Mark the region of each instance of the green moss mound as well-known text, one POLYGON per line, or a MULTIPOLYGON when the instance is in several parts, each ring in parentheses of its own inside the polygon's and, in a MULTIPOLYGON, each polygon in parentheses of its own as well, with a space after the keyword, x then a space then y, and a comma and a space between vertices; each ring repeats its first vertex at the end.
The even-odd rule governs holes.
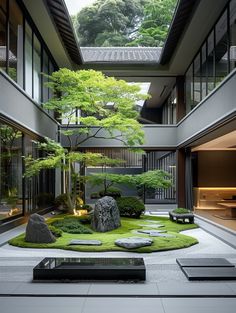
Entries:
MULTIPOLYGON (((72 234, 64 232, 62 236, 57 239, 55 243, 45 244, 36 244, 25 242, 25 235, 24 233, 10 240, 9 243, 14 246, 28 248, 46 248, 53 249, 51 248, 77 251, 92 252, 119 251, 144 253, 148 253, 176 249, 186 248, 198 243, 197 239, 178 233, 181 231, 189 229, 193 229, 199 227, 195 224, 177 224, 164 217, 156 217, 144 216, 139 219, 121 218, 121 227, 115 230, 109 232, 103 233, 94 232, 90 234, 72 234), (149 237, 148 235, 135 233, 135 230, 146 229, 151 229, 151 225, 155 225, 155 221, 165 225, 161 229, 165 230, 169 233, 175 235, 175 238, 152 237, 154 243, 150 246, 129 250, 121 247, 115 246, 114 241, 119 238, 134 237, 149 237), (68 244, 73 239, 93 239, 102 241, 102 246, 69 246, 68 244), (144 225, 146 226, 139 226, 144 225)), ((60 218, 52 218, 47 221, 50 225, 56 219, 60 218)))

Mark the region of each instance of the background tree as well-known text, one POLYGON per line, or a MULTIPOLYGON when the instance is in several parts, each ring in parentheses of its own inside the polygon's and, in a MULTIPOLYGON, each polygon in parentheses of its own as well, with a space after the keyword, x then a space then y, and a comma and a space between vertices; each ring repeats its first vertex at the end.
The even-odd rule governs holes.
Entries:
POLYGON ((144 17, 136 35, 136 38, 127 45, 131 46, 146 46, 159 47, 163 46, 166 38, 171 21, 176 5, 177 0, 149 0, 146 4, 144 8, 144 17))
POLYGON ((119 184, 123 185, 134 186, 137 188, 143 187, 144 186, 148 188, 168 188, 172 186, 171 175, 165 171, 159 170, 154 170, 135 175, 129 174, 122 174, 124 175, 109 173, 97 173, 92 175, 88 178, 88 182, 95 186, 99 185, 103 185, 105 194, 108 189, 115 184, 119 184))
POLYGON ((72 18, 77 35, 81 46, 123 46, 133 38, 142 20, 144 11, 144 4, 149 0, 97 0, 91 5, 82 9, 77 15, 78 16, 72 18))
POLYGON ((177 0, 98 0, 93 4, 84 8, 75 16, 72 17, 73 23, 81 46, 154 46, 152 47, 163 46, 174 11, 177 0))

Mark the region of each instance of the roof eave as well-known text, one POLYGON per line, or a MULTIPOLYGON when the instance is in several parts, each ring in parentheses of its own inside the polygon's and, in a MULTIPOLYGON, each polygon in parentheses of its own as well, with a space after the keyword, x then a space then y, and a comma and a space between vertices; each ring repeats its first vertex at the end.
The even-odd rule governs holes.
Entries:
POLYGON ((77 42, 76 36, 70 17, 67 7, 64 1, 65 0, 44 0, 49 10, 49 12, 53 20, 59 34, 61 38, 63 44, 70 58, 74 63, 79 65, 83 64, 83 59, 81 51, 79 46, 77 42))
POLYGON ((179 0, 179 1, 176 7, 172 20, 168 33, 160 58, 160 64, 162 65, 166 65, 171 59, 175 51, 177 46, 186 26, 187 26, 192 15, 200 1, 201 0, 179 0))

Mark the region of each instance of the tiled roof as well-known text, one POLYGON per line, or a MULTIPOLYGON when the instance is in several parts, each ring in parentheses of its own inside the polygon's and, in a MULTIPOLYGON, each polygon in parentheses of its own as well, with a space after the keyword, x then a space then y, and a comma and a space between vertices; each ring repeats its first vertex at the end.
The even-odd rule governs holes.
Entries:
POLYGON ((92 62, 90 63, 99 62, 103 62, 101 63, 107 62, 140 63, 158 63, 161 54, 162 48, 160 47, 80 47, 83 57, 84 62, 92 62))

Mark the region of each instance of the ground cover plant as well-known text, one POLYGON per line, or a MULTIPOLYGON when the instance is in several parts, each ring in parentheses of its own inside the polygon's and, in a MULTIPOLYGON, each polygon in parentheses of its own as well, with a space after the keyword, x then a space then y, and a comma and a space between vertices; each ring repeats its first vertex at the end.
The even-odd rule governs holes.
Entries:
MULTIPOLYGON (((46 248, 53 249, 51 248, 77 251, 92 252, 119 251, 146 253, 176 249, 185 248, 198 243, 197 239, 183 234, 179 232, 189 229, 193 229, 198 226, 195 224, 177 224, 171 221, 166 217, 141 216, 140 219, 125 218, 121 218, 121 224, 122 226, 117 229, 104 233, 95 232, 88 234, 74 234, 63 232, 61 237, 57 238, 56 242, 48 244, 36 244, 25 242, 25 235, 24 233, 10 240, 9 243, 14 246, 28 248, 46 248), (172 234, 176 237, 167 238, 161 237, 151 237, 153 240, 153 245, 136 249, 127 249, 114 245, 115 240, 119 238, 136 237, 149 237, 149 235, 135 232, 138 230, 152 229, 155 230, 160 229, 155 227, 159 224, 162 224, 161 230, 166 230, 168 234, 172 234), (100 246, 83 246, 78 245, 74 246, 68 245, 72 239, 81 239, 100 240, 103 244, 100 246)), ((72 216, 67 215, 63 215, 59 218, 52 218, 47 220, 47 223, 56 225, 52 222, 68 218, 72 218, 72 216)), ((89 225, 85 226, 89 229, 89 225)))

